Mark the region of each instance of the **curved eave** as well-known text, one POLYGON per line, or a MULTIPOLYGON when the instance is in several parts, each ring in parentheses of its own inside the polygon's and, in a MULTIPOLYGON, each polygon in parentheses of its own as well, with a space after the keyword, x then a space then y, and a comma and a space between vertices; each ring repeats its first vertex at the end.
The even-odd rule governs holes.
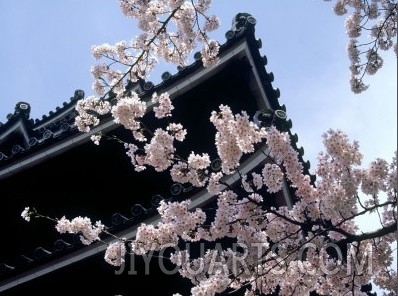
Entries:
MULTIPOLYGON (((276 96, 271 96, 273 89, 271 83, 265 83, 264 78, 266 74, 263 64, 259 63, 261 58, 258 49, 258 44, 254 37, 254 29, 242 32, 233 39, 229 40, 221 46, 219 62, 217 66, 204 68, 198 60, 190 66, 182 70, 170 78, 173 83, 167 83, 163 82, 155 86, 142 94, 143 98, 148 97, 154 92, 168 92, 171 98, 177 97, 185 93, 217 73, 223 70, 231 59, 239 59, 246 58, 250 64, 255 78, 253 89, 257 92, 258 102, 260 107, 273 108, 278 104, 276 96)), ((18 159, 1 167, 0 162, 0 179, 6 178, 20 171, 33 166, 47 159, 58 155, 67 150, 86 142, 90 141, 90 136, 100 131, 105 132, 115 129, 118 125, 113 122, 111 118, 108 118, 88 133, 80 133, 72 129, 68 130, 69 134, 48 145, 43 145, 40 149, 30 153, 28 151, 18 159)), ((44 129, 49 125, 66 115, 74 111, 75 104, 68 106, 64 109, 45 121, 42 121, 35 124, 35 129, 44 129)), ((149 111, 152 104, 148 101, 149 105, 149 111)))

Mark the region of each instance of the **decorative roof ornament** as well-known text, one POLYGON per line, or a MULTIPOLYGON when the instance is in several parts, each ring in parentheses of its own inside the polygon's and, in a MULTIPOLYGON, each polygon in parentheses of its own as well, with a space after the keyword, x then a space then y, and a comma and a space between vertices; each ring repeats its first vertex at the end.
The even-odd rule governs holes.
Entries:
POLYGON ((71 99, 71 101, 75 101, 78 100, 83 99, 85 95, 84 91, 80 89, 76 89, 74 93, 74 95, 71 99))
POLYGON ((29 119, 30 115, 31 108, 29 103, 23 102, 18 102, 15 107, 14 114, 10 117, 20 116, 25 117, 23 118, 29 119))
POLYGON ((231 29, 226 32, 225 35, 226 39, 229 40, 233 39, 235 36, 239 35, 249 28, 253 28, 256 24, 256 20, 251 14, 247 13, 239 13, 235 15, 235 16, 232 20, 232 24, 231 29))
POLYGON ((256 20, 251 14, 247 13, 239 13, 233 18, 232 23, 231 31, 239 32, 245 29, 249 26, 255 26, 255 25, 257 21, 256 20))

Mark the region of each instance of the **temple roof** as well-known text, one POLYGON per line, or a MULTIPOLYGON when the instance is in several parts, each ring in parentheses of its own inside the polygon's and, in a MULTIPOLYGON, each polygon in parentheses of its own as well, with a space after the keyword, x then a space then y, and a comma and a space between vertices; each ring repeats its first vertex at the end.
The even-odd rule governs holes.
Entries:
MULTIPOLYGON (((71 183, 73 168, 67 168, 68 163, 80 155, 91 156, 97 152, 100 158, 110 151, 105 144, 102 153, 95 149, 89 138, 91 134, 81 134, 73 123, 77 114, 75 107, 77 101, 84 98, 85 94, 83 90, 77 89, 72 96, 59 107, 38 119, 30 118, 30 104, 26 102, 18 102, 13 113, 8 114, 6 123, 0 123, 0 185, 12 192, 6 193, 22 200, 14 203, 19 206, 35 197, 27 196, 28 189, 17 191, 21 180, 25 180, 29 188, 44 186, 41 192, 53 191, 57 198, 66 201, 69 197, 57 192, 57 188, 80 185, 71 183), (34 180, 38 169, 47 171, 46 179, 34 180), (51 160, 62 154, 65 155, 63 162, 51 160), (57 170, 63 171, 58 180, 55 175, 57 170), (60 168, 60 163, 66 167, 60 168), (64 171, 70 169, 70 173, 64 171)), ((274 75, 266 70, 267 58, 261 55, 259 50, 262 45, 261 39, 256 39, 255 34, 256 19, 247 13, 240 13, 234 17, 231 29, 225 33, 226 42, 220 46, 220 55, 225 63, 217 67, 226 69, 229 75, 235 75, 228 70, 230 60, 234 60, 232 70, 240 72, 241 67, 245 71, 255 71, 262 88, 253 87, 252 93, 264 91, 261 95, 267 98, 268 106, 259 106, 268 110, 278 110, 286 112, 285 106, 281 106, 278 101, 281 92, 272 86, 274 75), (241 55, 237 50, 238 46, 249 55, 257 69, 248 69, 248 61, 240 61, 241 55)), ((82 254, 93 251, 89 247, 84 247, 75 240, 68 237, 56 237, 51 244, 47 242, 46 248, 38 243, 33 242, 25 248, 18 247, 16 252, 12 247, 6 250, 14 255, 8 257, 3 253, 0 259, 0 291, 6 290, 8 286, 16 284, 15 278, 39 266, 54 266, 62 256, 72 256, 77 250, 82 254)), ((176 97, 181 96, 206 80, 211 70, 203 68, 200 53, 196 53, 192 64, 184 68, 177 69, 176 73, 165 72, 161 76, 162 82, 156 85, 149 81, 141 81, 125 86, 135 90, 143 98, 149 98, 155 92, 172 91, 176 97)), ((122 204, 125 210, 114 211, 106 222, 110 230, 119 231, 128 231, 133 226, 154 215, 156 205, 163 196, 154 193, 151 198, 147 198, 146 204, 138 200, 128 209, 128 203, 122 204)), ((169 200, 200 194, 193 189, 172 183, 169 200)), ((109 117, 97 130, 113 131, 119 128, 109 117)), ((292 122, 287 119, 284 129, 290 133, 292 122)), ((128 169, 116 169, 123 171, 128 178, 138 178, 131 175, 128 169)), ((294 146, 298 139, 297 134, 291 135, 294 146)), ((0 219, 21 219, 19 215, 16 217, 7 216, 0 219)), ((104 180, 114 182, 113 176, 108 176, 104 180)), ((143 187, 146 180, 140 178, 138 182, 143 187)), ((304 153, 303 148, 298 148, 301 159, 304 153)), ((21 229, 25 229, 21 221, 16 223, 21 229)), ((242 91, 246 91, 252 86, 248 85, 242 91)), ((247 85, 248 81, 241 81, 242 85, 247 85)), ((108 162, 107 169, 114 164, 108 162)), ((89 194, 89 189, 85 188, 85 193, 89 194)), ((305 168, 309 169, 308 161, 305 168)), ((8 198, 4 195, 4 202, 8 198)), ((89 165, 95 166, 94 162, 89 165)), ((86 205, 82 202, 80 206, 86 205)))
MULTIPOLYGON (((84 90, 77 89, 71 97, 55 110, 43 115, 41 119, 34 119, 30 118, 30 111, 31 107, 29 102, 18 102, 13 113, 8 113, 6 123, 0 123, 0 179, 10 174, 11 172, 10 166, 15 163, 28 158, 39 151, 47 149, 52 145, 56 145, 62 141, 79 133, 73 121, 77 115, 75 108, 77 101, 84 98, 85 94, 84 90)), ((136 83, 127 84, 126 88, 133 88, 142 97, 148 96, 154 92, 162 90, 182 79, 184 79, 202 65, 200 52, 197 52, 194 56, 195 61, 190 65, 184 68, 178 68, 176 73, 164 72, 161 76, 162 82, 155 85, 150 81, 140 81, 136 83)), ((256 19, 247 13, 241 13, 236 15, 233 20, 231 29, 225 32, 226 42, 220 46, 220 53, 226 52, 234 44, 240 40, 252 34, 253 36, 247 39, 248 43, 254 48, 261 48, 262 44, 261 39, 254 39, 254 29, 256 23, 256 19)), ((271 85, 274 78, 272 73, 267 73, 264 68, 264 83, 269 84, 267 88, 267 96, 275 109, 279 107, 277 100, 280 95, 279 89, 273 89, 271 85)), ((260 56, 256 53, 254 56, 259 64, 265 65, 268 62, 266 56, 260 56)))

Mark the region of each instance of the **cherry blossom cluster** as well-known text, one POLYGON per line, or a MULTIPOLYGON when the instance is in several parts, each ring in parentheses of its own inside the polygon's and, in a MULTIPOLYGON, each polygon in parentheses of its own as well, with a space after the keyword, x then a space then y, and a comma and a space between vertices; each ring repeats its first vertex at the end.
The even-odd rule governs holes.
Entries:
POLYGON ((22 211, 21 216, 25 221, 30 222, 31 219, 30 214, 30 207, 24 207, 26 208, 22 211))
MULTIPOLYGON (((125 143, 126 153, 130 158, 136 171, 142 171, 149 166, 160 172, 169 169, 172 180, 179 183, 189 183, 197 187, 209 186, 211 192, 217 192, 222 174, 208 172, 211 162, 208 154, 197 154, 192 152, 185 161, 176 154, 175 143, 184 141, 187 132, 181 124, 170 122, 165 129, 157 128, 153 131, 146 130, 147 137, 141 132, 143 128, 140 120, 145 114, 148 105, 135 95, 133 99, 129 98, 120 99, 112 109, 112 113, 115 122, 121 124, 127 129, 133 130, 133 135, 137 143, 125 143)), ((228 106, 221 105, 219 113, 215 111, 210 115, 210 120, 219 131, 215 137, 216 144, 219 156, 222 161, 222 168, 223 174, 230 174, 237 168, 243 155, 254 151, 254 145, 261 142, 265 136, 265 129, 259 127, 249 120, 249 116, 244 112, 234 115, 228 106)), ((167 92, 160 95, 154 93, 151 102, 159 105, 152 108, 157 118, 171 117, 171 112, 174 108, 167 92)), ((98 137, 92 137, 93 142, 98 143, 98 137)))
MULTIPOLYGON (((127 128, 132 130, 136 138, 144 139, 137 120, 145 111, 145 103, 140 101, 135 92, 125 93, 125 85, 128 81, 133 83, 147 78, 150 72, 157 64, 159 59, 185 67, 192 52, 197 48, 198 42, 203 44, 201 52, 203 65, 207 67, 214 65, 218 62, 219 43, 209 38, 208 33, 219 27, 219 19, 213 15, 208 15, 208 11, 211 5, 211 0, 186 1, 164 0, 152 1, 130 0, 120 0, 120 6, 125 16, 137 20, 138 26, 143 32, 131 41, 120 41, 114 45, 104 44, 93 46, 92 51, 94 59, 99 60, 104 59, 105 61, 93 66, 91 71, 94 78, 93 89, 100 98, 90 97, 78 102, 76 110, 79 114, 76 118, 76 124, 80 131, 88 132, 91 127, 99 124, 98 116, 106 114, 111 111, 110 103, 105 100, 108 94, 116 94, 117 104, 111 108, 115 122, 122 124, 127 128), (127 118, 130 114, 133 118, 127 118)), ((159 102, 159 106, 154 109, 158 118, 170 115, 171 108, 168 104, 169 100, 166 94, 161 94, 159 98, 156 96, 152 99, 159 102)), ((100 138, 98 135, 92 139, 95 143, 99 143, 100 138)))
POLYGON ((127 251, 125 244, 126 243, 122 240, 123 241, 117 241, 109 244, 106 250, 104 258, 107 263, 114 266, 121 266, 125 261, 124 257, 125 258, 127 251))
POLYGON ((228 174, 237 168, 244 153, 249 153, 254 152, 254 144, 259 143, 265 138, 265 128, 259 128, 256 124, 249 120, 249 117, 246 112, 242 111, 242 113, 234 115, 229 106, 223 105, 219 105, 220 112, 213 111, 210 117, 210 120, 214 125, 217 130, 215 141, 218 154, 222 162, 222 169, 223 173, 228 174))
POLYGON ((70 220, 65 218, 65 216, 58 220, 56 226, 55 225, 56 230, 60 233, 65 233, 80 234, 80 238, 82 243, 86 245, 89 245, 95 241, 100 240, 99 236, 104 230, 105 226, 99 220, 93 225, 89 217, 77 217, 70 220))
POLYGON ((120 98, 117 102, 117 104, 113 106, 111 112, 115 122, 124 126, 126 129, 134 131, 139 130, 141 126, 140 125, 139 119, 145 115, 146 111, 146 103, 141 100, 136 92, 132 92, 131 96, 124 96, 120 98))
POLYGON ((132 251, 137 254, 144 254, 151 250, 159 250, 163 248, 177 245, 179 236, 183 239, 191 239, 191 232, 197 228, 197 226, 204 223, 206 218, 205 213, 200 209, 196 209, 194 212, 188 211, 189 200, 180 202, 174 202, 166 203, 162 200, 159 206, 158 211, 162 218, 162 222, 160 222, 156 225, 150 224, 143 224, 138 228, 135 240, 132 243, 132 251))
POLYGON ((89 132, 92 126, 97 126, 100 122, 99 116, 104 115, 110 112, 111 106, 108 101, 101 100, 93 96, 91 96, 83 100, 79 100, 76 104, 75 108, 79 115, 75 119, 75 124, 80 132, 89 132))
POLYGON ((120 41, 114 45, 104 44, 93 46, 92 51, 93 57, 97 60, 103 59, 107 61, 94 66, 91 71, 94 78, 93 89, 98 95, 103 97, 110 91, 117 93, 123 92, 124 83, 128 81, 135 82, 141 79, 146 79, 149 73, 157 64, 161 60, 181 66, 186 66, 191 54, 197 47, 199 43, 203 44, 201 51, 203 64, 208 67, 217 63, 219 46, 217 42, 209 38, 208 33, 217 29, 220 23, 218 17, 207 14, 211 4, 210 0, 185 1, 167 0, 146 1, 138 0, 120 0, 120 7, 125 16, 136 20, 142 33, 130 41, 120 41))
POLYGON ((350 82, 353 93, 361 93, 369 87, 363 81, 364 74, 373 75, 383 66, 383 59, 380 55, 380 50, 385 51, 393 49, 397 55, 397 28, 398 12, 396 0, 373 0, 369 1, 359 0, 336 0, 334 8, 334 12, 338 15, 344 15, 351 13, 346 17, 345 22, 346 33, 350 39, 347 48, 350 64, 351 77, 350 82), (363 36, 364 31, 368 33, 368 36, 363 36))
MULTIPOLYGON (((89 245, 97 241, 105 242, 101 241, 100 235, 109 235, 104 224, 100 221, 92 222, 90 218, 86 217, 76 217, 71 220, 67 219, 64 215, 61 219, 56 219, 48 216, 44 216, 37 212, 35 208, 25 207, 21 214, 21 216, 25 221, 30 222, 32 218, 44 218, 56 222, 55 228, 60 234, 67 233, 79 235, 81 242, 85 245, 89 245)), ((106 262, 114 266, 121 266, 125 261, 125 257, 127 253, 126 242, 126 238, 117 238, 116 241, 109 243, 105 252, 104 259, 106 262)))

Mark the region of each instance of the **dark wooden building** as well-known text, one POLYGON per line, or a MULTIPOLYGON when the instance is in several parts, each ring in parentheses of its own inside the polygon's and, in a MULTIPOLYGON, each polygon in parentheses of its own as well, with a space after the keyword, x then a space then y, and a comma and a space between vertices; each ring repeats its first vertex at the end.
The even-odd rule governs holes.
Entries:
MULTIPOLYGON (((158 220, 156 206, 160 198, 175 200, 189 198, 193 201, 192 207, 201 207, 213 202, 207 191, 172 183, 169 175, 148 170, 140 173, 135 172, 122 145, 112 141, 104 141, 98 146, 91 143, 90 136, 100 130, 123 138, 127 136, 125 130, 107 118, 89 133, 80 133, 74 124, 76 102, 84 97, 84 90, 76 90, 72 97, 62 105, 40 119, 31 119, 29 102, 18 102, 14 111, 7 116, 7 121, 0 124, 0 194, 2 202, 0 209, 0 223, 2 230, 0 249, 0 295, 10 296, 15 295, 116 295, 155 294, 168 295, 189 289, 189 282, 175 274, 166 274, 159 269, 159 261, 151 259, 149 276, 143 270, 143 259, 137 256, 129 258, 123 271, 106 264, 103 258, 106 245, 98 242, 89 246, 82 245, 77 237, 57 233, 52 222, 45 219, 35 219, 28 223, 21 218, 21 213, 26 206, 35 207, 40 213, 59 218, 64 215, 68 218, 79 216, 89 216, 92 221, 101 220, 112 233, 130 238, 134 237, 137 225, 142 222, 152 223, 158 220)), ((286 108, 278 103, 280 92, 272 86, 273 73, 266 70, 267 58, 261 54, 261 40, 255 37, 256 18, 242 12, 234 17, 231 29, 225 33, 226 41, 221 45, 219 65, 211 68, 204 68, 197 53, 193 64, 174 73, 165 72, 162 76, 162 82, 156 85, 147 80, 132 86, 143 99, 149 99, 153 92, 168 92, 176 107, 173 113, 189 132, 181 153, 189 153, 192 149, 198 153, 209 152, 214 162, 212 167, 217 170, 216 150, 213 144, 215 131, 209 120, 211 111, 217 109, 220 104, 228 104, 236 113, 244 109, 261 124, 267 124, 264 111, 268 111, 274 123, 290 133, 292 122, 285 118, 286 108)), ((264 156, 260 153, 247 158, 242 166, 242 171, 250 171, 263 161, 264 156)), ((279 195, 273 196, 272 203, 291 203, 291 193, 286 186, 279 195)), ((147 123, 152 126, 153 122, 148 114, 147 123)), ((232 184, 236 180, 232 177, 226 181, 232 184)), ((292 135, 293 140, 297 141, 297 135, 292 135)), ((173 265, 165 267, 173 270, 173 265)))

